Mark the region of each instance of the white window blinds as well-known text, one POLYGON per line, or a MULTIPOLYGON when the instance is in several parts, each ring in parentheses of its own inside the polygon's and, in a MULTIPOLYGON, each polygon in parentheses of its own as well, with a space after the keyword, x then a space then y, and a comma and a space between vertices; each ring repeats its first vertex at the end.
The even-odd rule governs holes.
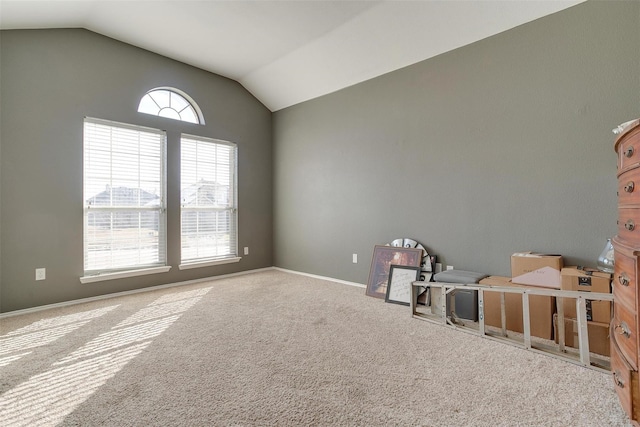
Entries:
POLYGON ((84 263, 85 275, 165 265, 166 259, 165 183, 165 154, 166 136, 163 131, 95 119, 86 118, 84 124, 84 263))
POLYGON ((228 142, 184 135, 181 139, 181 258, 183 263, 189 263, 237 257, 236 171, 236 145, 228 142))

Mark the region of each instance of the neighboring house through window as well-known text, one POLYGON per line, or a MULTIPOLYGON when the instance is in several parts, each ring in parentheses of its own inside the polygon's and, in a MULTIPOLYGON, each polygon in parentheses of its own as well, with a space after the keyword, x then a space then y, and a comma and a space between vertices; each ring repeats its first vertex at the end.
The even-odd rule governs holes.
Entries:
POLYGON ((86 118, 84 124, 84 264, 85 276, 166 265, 165 188, 165 154, 166 136, 164 131, 90 118, 86 118))
POLYGON ((182 264, 223 261, 237 258, 236 174, 236 145, 229 142, 194 136, 183 135, 181 139, 181 260, 182 264))

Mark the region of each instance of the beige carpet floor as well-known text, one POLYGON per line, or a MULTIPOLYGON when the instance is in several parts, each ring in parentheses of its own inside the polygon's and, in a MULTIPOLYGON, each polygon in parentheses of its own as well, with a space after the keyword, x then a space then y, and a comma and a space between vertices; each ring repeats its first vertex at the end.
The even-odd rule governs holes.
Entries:
POLYGON ((277 271, 269 271, 9 317, 0 320, 0 426, 502 426, 629 426, 619 403, 609 375, 515 347, 411 318, 407 307, 364 296, 364 289, 277 271))

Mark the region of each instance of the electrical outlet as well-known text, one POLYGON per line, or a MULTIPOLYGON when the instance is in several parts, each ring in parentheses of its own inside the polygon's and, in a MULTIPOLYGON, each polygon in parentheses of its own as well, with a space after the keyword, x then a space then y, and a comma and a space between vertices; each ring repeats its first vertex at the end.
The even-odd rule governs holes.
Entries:
POLYGON ((357 264, 358 260, 358 258, 357 254, 354 253, 352 256, 352 262, 355 264, 357 264))
POLYGON ((249 255, 249 247, 244 247, 244 255, 249 255))
POLYGON ((46 278, 46 268, 37 268, 35 271, 35 279, 36 281, 45 280, 46 278))

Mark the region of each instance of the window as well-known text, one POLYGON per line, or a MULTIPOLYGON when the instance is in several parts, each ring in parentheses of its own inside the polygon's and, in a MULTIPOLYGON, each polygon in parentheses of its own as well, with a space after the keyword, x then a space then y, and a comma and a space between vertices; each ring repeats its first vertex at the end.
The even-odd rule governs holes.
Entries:
POLYGON ((157 88, 147 92, 142 98, 138 107, 138 112, 169 118, 186 122, 198 124, 204 124, 204 118, 197 104, 186 94, 172 88, 157 88))
POLYGON ((134 270, 147 267, 164 266, 166 261, 165 190, 165 154, 166 136, 163 131, 95 119, 86 118, 84 124, 84 263, 85 276, 119 271, 134 270))
POLYGON ((236 169, 236 145, 228 142, 184 135, 181 139, 181 258, 183 264, 225 260, 237 258, 236 169))

